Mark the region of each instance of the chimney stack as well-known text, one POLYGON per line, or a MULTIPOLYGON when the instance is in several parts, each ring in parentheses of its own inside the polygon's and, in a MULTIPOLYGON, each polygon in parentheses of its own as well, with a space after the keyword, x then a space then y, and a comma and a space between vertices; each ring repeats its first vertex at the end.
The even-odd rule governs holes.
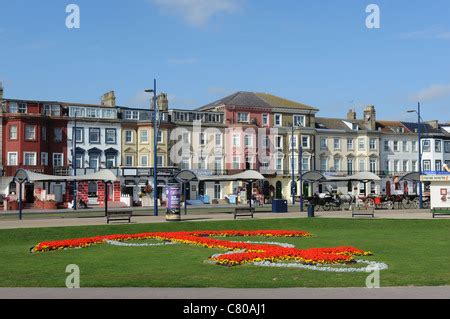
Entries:
POLYGON ((347 119, 350 120, 356 120, 357 116, 356 111, 353 109, 352 109, 348 111, 347 115, 347 119))
POLYGON ((3 99, 4 90, 2 82, 0 80, 0 105, 3 99))
POLYGON ((169 103, 168 98, 166 93, 160 93, 157 98, 158 108, 161 111, 167 111, 169 107, 169 103))
POLYGON ((112 107, 116 107, 116 100, 115 93, 114 91, 110 91, 102 96, 101 101, 101 105, 103 106, 112 107))
POLYGON ((434 129, 439 129, 439 121, 437 120, 431 120, 433 121, 428 121, 425 123, 429 125, 434 129))
POLYGON ((364 120, 366 125, 366 129, 368 130, 372 130, 372 131, 376 129, 376 113, 375 106, 371 105, 369 106, 367 106, 364 111, 364 120))

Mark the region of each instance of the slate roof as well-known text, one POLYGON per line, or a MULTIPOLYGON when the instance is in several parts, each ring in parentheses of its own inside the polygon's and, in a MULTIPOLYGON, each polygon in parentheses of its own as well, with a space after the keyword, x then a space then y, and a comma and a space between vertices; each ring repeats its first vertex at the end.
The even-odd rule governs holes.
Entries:
POLYGON ((315 111, 319 110, 307 105, 286 99, 273 95, 265 93, 261 93, 249 92, 240 91, 216 101, 201 107, 196 110, 203 111, 209 110, 219 106, 238 106, 245 107, 276 108, 290 108, 297 109, 315 111))
POLYGON ((344 122, 348 122, 353 124, 357 124, 359 126, 359 130, 364 130, 365 128, 365 122, 362 120, 351 120, 347 119, 331 118, 322 118, 318 117, 317 119, 316 117, 316 128, 319 129, 341 130, 355 132, 349 128, 344 122))

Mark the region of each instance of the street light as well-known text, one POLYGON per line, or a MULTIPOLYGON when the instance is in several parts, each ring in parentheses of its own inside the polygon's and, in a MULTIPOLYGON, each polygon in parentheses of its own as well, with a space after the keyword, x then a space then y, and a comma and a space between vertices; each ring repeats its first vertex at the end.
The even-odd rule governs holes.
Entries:
POLYGON ((154 88, 152 89, 146 89, 145 92, 148 93, 153 93, 153 116, 154 138, 154 191, 154 216, 158 216, 158 198, 157 175, 157 137, 158 133, 157 120, 158 112, 157 107, 156 84, 156 79, 154 79, 154 88))
POLYGON ((296 124, 292 123, 291 143, 291 170, 292 178, 291 185, 292 205, 295 205, 295 195, 296 191, 295 178, 295 172, 294 159, 295 161, 294 152, 294 137, 295 131, 294 133, 295 125, 296 124))
MULTIPOLYGON (((421 132, 421 105, 419 101, 417 110, 408 110, 407 113, 416 113, 418 117, 418 143, 419 163, 419 176, 423 175, 422 174, 422 153, 421 132)), ((419 208, 422 209, 424 208, 423 201, 423 190, 422 181, 419 180, 419 208)))
POLYGON ((77 211, 77 183, 76 178, 77 174, 76 153, 77 143, 76 139, 77 125, 76 110, 75 112, 75 116, 74 125, 72 133, 72 140, 73 145, 72 156, 72 164, 75 180, 74 178, 73 195, 74 200, 73 203, 73 209, 77 211))

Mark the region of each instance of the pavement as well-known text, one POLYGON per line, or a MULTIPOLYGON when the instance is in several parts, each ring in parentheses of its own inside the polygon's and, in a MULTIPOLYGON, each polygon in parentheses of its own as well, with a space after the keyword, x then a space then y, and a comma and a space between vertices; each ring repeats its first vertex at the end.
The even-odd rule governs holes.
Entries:
POLYGON ((236 289, 214 288, 87 288, 77 289, 55 288, 0 288, 0 299, 177 299, 181 300, 192 299, 226 299, 230 300, 249 299, 281 299, 285 300, 300 299, 450 299, 450 286, 442 287, 399 287, 374 289, 362 288, 291 288, 269 289, 236 289))
MULTIPOLYGON (((105 217, 91 217, 83 215, 82 217, 74 217, 73 211, 66 217, 62 214, 40 218, 36 213, 33 217, 27 216, 21 220, 14 216, 10 216, 6 219, 0 219, 0 229, 36 228, 53 227, 84 226, 105 225, 106 221, 105 217)), ((429 210, 381 210, 375 212, 375 219, 398 219, 421 220, 428 220, 432 219, 432 215, 429 210)), ((210 221, 230 221, 234 219, 232 213, 216 212, 208 212, 208 208, 203 210, 192 210, 186 215, 181 216, 182 221, 187 222, 210 221)), ((292 208, 290 213, 275 213, 260 211, 255 214, 255 219, 302 218, 307 218, 307 213, 293 212, 292 208)), ((138 216, 133 216, 132 220, 132 224, 165 223, 166 221, 164 211, 160 211, 160 216, 146 216, 140 211, 138 216)), ((335 212, 316 212, 316 218, 343 218, 352 219, 351 211, 337 211, 335 212)), ((119 222, 115 222, 112 224, 119 224, 119 222)), ((238 220, 244 220, 243 217, 238 220)), ((444 217, 441 219, 449 219, 444 217)))

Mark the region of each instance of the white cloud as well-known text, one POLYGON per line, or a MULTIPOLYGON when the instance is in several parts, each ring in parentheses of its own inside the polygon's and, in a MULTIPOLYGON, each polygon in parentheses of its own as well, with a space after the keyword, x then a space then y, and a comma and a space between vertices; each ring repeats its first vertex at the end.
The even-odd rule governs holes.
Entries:
POLYGON ((166 13, 174 14, 180 16, 189 24, 195 26, 201 26, 206 24, 213 16, 224 13, 227 14, 233 13, 240 9, 243 0, 149 0, 154 4, 159 7, 166 13))
POLYGON ((425 39, 450 40, 450 31, 443 28, 443 27, 438 26, 434 26, 429 28, 417 31, 401 34, 402 38, 411 39, 425 39))
POLYGON ((193 58, 177 58, 175 59, 168 59, 167 63, 168 62, 170 64, 184 65, 191 64, 195 64, 197 61, 197 59, 193 58))
POLYGON ((428 87, 421 90, 415 94, 411 96, 411 100, 415 101, 428 102, 448 96, 450 96, 450 84, 433 84, 428 87))

